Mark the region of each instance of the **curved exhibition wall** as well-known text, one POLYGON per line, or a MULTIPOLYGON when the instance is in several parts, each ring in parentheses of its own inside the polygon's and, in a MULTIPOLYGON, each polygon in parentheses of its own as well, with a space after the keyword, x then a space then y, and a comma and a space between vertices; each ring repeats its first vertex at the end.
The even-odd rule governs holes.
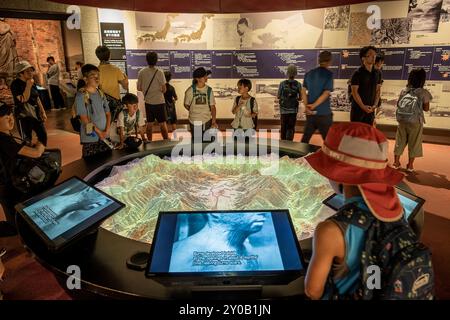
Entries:
MULTIPOLYGON (((436 1, 410 1, 400 1, 378 2, 310 10, 258 13, 224 14, 186 14, 137 12, 106 9, 97 9, 102 43, 116 48, 114 52, 115 63, 126 70, 131 80, 131 90, 134 91, 138 70, 146 65, 145 57, 146 51, 153 50, 159 53, 159 67, 172 72, 174 85, 180 98, 177 104, 179 119, 187 119, 187 113, 182 104, 184 92, 191 82, 192 70, 201 65, 213 71, 208 83, 215 90, 218 118, 232 118, 231 109, 234 97, 237 93, 236 85, 238 78, 245 77, 252 79, 253 85, 252 94, 256 96, 260 109, 259 119, 279 119, 279 109, 276 94, 279 82, 283 79, 288 64, 292 63, 298 66, 299 79, 303 78, 305 72, 316 66, 318 53, 325 48, 332 51, 334 60, 332 68, 335 78, 332 105, 336 122, 349 120, 349 104, 347 94, 347 81, 355 69, 360 66, 359 48, 369 44, 377 46, 385 54, 384 78, 381 113, 377 117, 377 124, 395 125, 395 105, 400 91, 405 86, 409 71, 413 68, 422 67, 428 72, 426 87, 433 95, 430 112, 426 113, 426 128, 450 129, 450 14, 445 13, 450 9, 450 0, 436 1)), ((299 120, 303 117, 299 112, 299 120)))

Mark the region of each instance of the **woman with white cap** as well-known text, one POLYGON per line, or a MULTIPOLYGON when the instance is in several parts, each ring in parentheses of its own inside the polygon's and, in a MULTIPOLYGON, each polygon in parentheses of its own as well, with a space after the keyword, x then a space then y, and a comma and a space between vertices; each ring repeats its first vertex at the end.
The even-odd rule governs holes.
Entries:
POLYGON ((47 133, 44 124, 47 118, 46 113, 39 97, 39 93, 37 87, 34 83, 33 77, 35 69, 28 61, 21 61, 16 65, 15 72, 17 77, 11 84, 10 88, 13 95, 15 106, 15 115, 18 121, 19 131, 23 139, 31 143, 33 130, 36 134, 37 138, 45 147, 47 144, 47 133))

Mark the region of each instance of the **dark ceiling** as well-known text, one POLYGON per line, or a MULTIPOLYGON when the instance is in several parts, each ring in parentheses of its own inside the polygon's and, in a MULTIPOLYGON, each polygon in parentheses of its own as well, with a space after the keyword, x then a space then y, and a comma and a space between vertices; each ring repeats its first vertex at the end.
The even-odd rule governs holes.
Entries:
POLYGON ((337 0, 241 0, 203 0, 199 1, 185 0, 94 0, 51 0, 55 2, 63 3, 73 5, 83 5, 104 8, 138 11, 157 12, 194 13, 239 13, 262 12, 278 11, 303 10, 361 3, 369 2, 371 1, 345 0, 347 1, 337 0))

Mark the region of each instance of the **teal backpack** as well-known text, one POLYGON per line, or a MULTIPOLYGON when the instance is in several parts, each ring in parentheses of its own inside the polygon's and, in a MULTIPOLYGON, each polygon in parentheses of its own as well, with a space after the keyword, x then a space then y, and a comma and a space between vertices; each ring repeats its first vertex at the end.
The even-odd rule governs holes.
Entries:
POLYGON ((360 260, 361 264, 359 281, 355 292, 350 295, 340 296, 330 275, 328 282, 328 294, 331 299, 382 300, 432 300, 434 296, 434 274, 430 250, 420 242, 406 220, 402 219, 394 222, 383 222, 377 219, 369 212, 360 209, 354 204, 347 204, 336 213, 331 219, 354 225, 366 231, 366 238, 360 260), (379 266, 381 273, 380 289, 370 289, 367 284, 369 277, 373 276, 368 272, 370 266, 379 266))
MULTIPOLYGON (((206 85, 207 87, 207 99, 208 105, 211 111, 210 97, 212 93, 212 88, 210 86, 206 85)), ((193 91, 193 97, 191 101, 190 106, 192 105, 194 98, 195 100, 195 95, 197 91, 196 89, 196 85, 194 84, 193 83, 191 87, 193 91)))

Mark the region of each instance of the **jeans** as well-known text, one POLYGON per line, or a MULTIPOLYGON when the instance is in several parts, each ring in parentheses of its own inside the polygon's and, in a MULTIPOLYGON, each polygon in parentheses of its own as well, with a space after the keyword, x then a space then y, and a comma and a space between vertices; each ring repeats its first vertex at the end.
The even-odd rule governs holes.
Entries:
POLYGON ((304 133, 301 142, 305 143, 309 143, 310 140, 315 131, 318 130, 324 140, 325 140, 327 133, 333 122, 333 114, 327 115, 307 115, 304 129, 304 133))
POLYGON ((61 94, 59 86, 55 85, 50 85, 50 89, 52 98, 53 100, 55 110, 56 109, 64 108, 64 100, 61 94))
POLYGON ((19 127, 19 131, 21 135, 22 139, 31 142, 32 140, 32 131, 34 131, 39 141, 45 146, 47 145, 47 133, 44 124, 44 122, 40 121, 33 117, 26 117, 18 119, 19 127))
POLYGON ((295 130, 295 126, 297 118, 297 113, 292 113, 288 114, 281 114, 281 130, 280 134, 281 136, 281 140, 288 140, 293 141, 295 130))

